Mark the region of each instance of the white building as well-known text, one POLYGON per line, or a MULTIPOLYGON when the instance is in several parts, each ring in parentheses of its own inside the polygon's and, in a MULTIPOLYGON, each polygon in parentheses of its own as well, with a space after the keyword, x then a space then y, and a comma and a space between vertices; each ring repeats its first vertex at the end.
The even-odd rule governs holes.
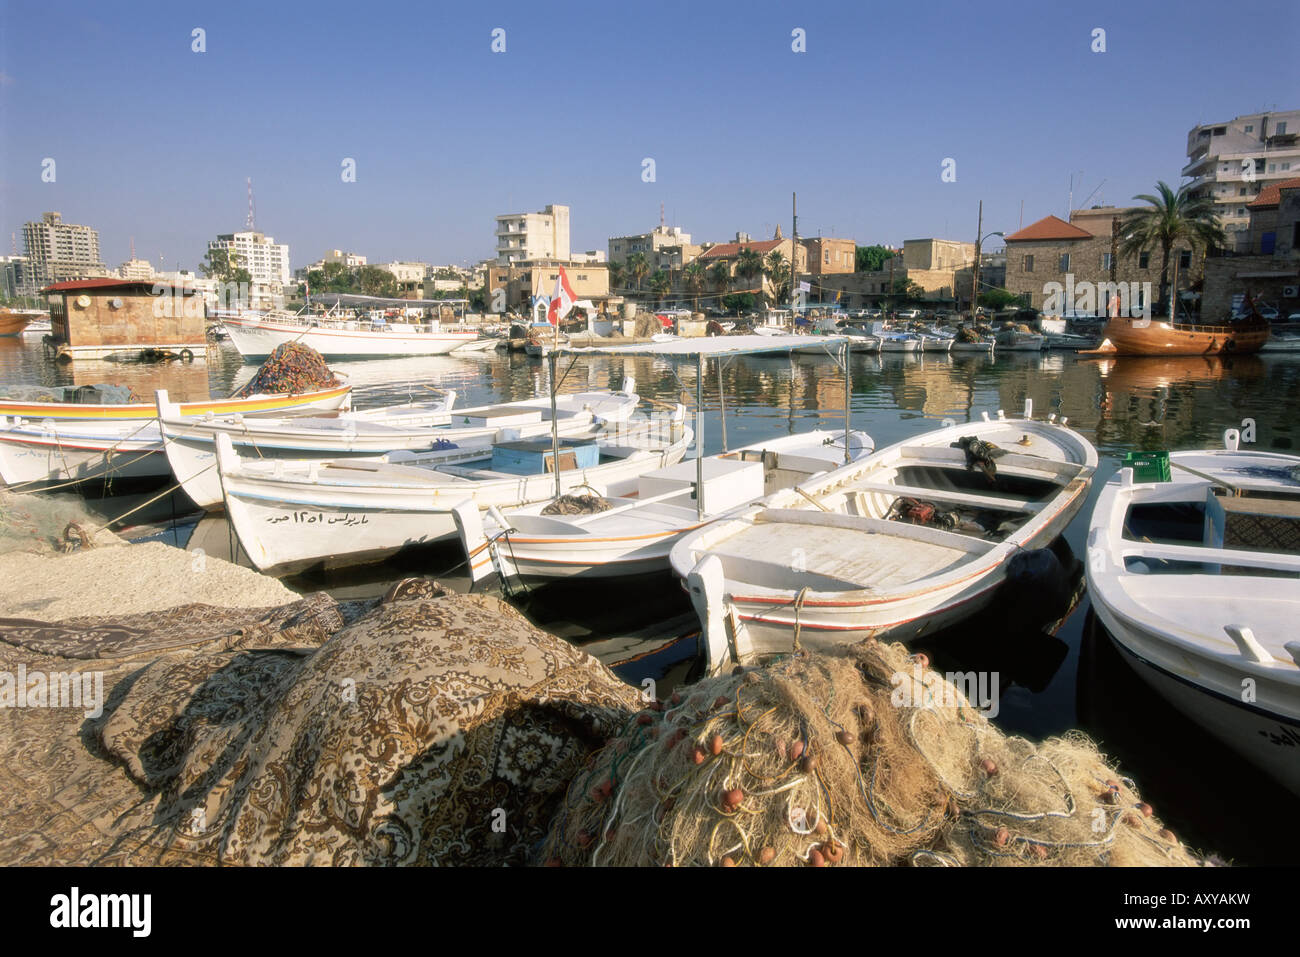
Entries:
POLYGON ((124 262, 118 269, 118 273, 123 279, 132 280, 148 280, 154 278, 155 272, 150 261, 133 258, 124 262))
POLYGON ((327 263, 339 263, 350 269, 367 265, 368 261, 366 256, 336 249, 326 252, 317 265, 316 268, 327 263))
POLYGON ((540 212, 501 215, 496 217, 496 245, 498 265, 509 265, 517 262, 544 259, 570 260, 570 207, 550 204, 540 212))
POLYGON ((33 284, 40 286, 61 280, 108 276, 108 269, 100 259, 98 232, 93 227, 63 223, 59 212, 45 212, 41 222, 28 222, 24 224, 24 245, 33 284))
POLYGON ((1254 200, 1264 186, 1300 175, 1300 109, 1280 112, 1265 112, 1239 116, 1230 121, 1200 125, 1189 131, 1187 145, 1188 162, 1181 172, 1194 194, 1211 198, 1230 240, 1244 240, 1249 227, 1248 204, 1254 200))
POLYGON ((276 244, 272 238, 259 232, 246 231, 229 234, 219 235, 216 240, 209 243, 209 249, 223 249, 239 257, 241 267, 247 269, 253 282, 274 286, 290 283, 289 248, 287 244, 276 244))

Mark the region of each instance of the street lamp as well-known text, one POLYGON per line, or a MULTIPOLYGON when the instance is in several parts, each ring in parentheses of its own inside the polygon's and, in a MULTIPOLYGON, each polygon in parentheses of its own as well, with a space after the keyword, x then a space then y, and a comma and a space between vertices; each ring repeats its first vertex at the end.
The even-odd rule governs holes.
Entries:
POLYGON ((978 302, 978 289, 982 242, 992 236, 1004 237, 1004 231, 995 231, 978 237, 975 246, 975 252, 972 285, 972 322, 974 322, 977 314, 978 302))

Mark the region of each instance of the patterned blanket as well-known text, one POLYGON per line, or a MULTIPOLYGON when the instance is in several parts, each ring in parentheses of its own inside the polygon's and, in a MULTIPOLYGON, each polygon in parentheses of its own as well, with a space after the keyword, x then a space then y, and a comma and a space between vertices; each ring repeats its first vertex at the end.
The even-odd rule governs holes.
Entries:
POLYGON ((0 864, 526 864, 572 775, 606 739, 619 731, 640 703, 638 694, 588 655, 532 626, 510 606, 490 597, 452 595, 426 579, 397 584, 374 610, 348 625, 330 598, 318 594, 283 608, 248 612, 194 606, 151 615, 47 624, 0 619, 0 671, 103 672, 104 710, 98 718, 65 708, 0 708, 0 864))

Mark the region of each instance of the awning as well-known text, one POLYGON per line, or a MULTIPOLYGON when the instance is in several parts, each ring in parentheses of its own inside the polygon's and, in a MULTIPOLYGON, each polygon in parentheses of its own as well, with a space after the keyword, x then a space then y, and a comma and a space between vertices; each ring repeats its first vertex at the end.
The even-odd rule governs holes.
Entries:
POLYGON ((851 337, 835 335, 782 335, 776 336, 742 335, 709 337, 679 338, 656 342, 621 345, 604 345, 584 347, 563 344, 555 350, 558 354, 579 356, 588 355, 684 357, 719 357, 771 353, 788 353, 805 350, 830 353, 851 337))
POLYGON ((446 305, 468 304, 468 299, 439 299, 427 300, 377 297, 355 294, 332 293, 331 292, 311 294, 311 302, 331 304, 407 307, 430 307, 446 305))

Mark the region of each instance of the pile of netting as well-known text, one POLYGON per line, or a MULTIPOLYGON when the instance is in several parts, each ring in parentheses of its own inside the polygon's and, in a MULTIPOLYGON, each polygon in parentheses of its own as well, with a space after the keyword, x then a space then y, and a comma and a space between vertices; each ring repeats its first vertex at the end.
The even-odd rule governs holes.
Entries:
POLYGON ((115 405, 139 403, 144 400, 129 386, 109 383, 98 383, 91 385, 53 387, 14 385, 0 387, 0 396, 14 401, 25 402, 50 402, 80 404, 100 404, 115 405))
POLYGON ((608 510, 613 507, 609 501, 597 494, 585 495, 563 495, 553 500, 541 510, 540 515, 556 515, 595 514, 608 510))
POLYGON ((104 521, 90 512, 81 497, 69 494, 37 496, 21 495, 0 489, 0 554, 27 552, 42 554, 73 551, 80 548, 117 542, 117 536, 98 528, 104 521))
POLYGON ((1001 732, 956 688, 900 646, 869 642, 832 653, 800 653, 768 667, 704 680, 637 714, 576 776, 538 854, 538 862, 554 865, 1153 865, 1201 864, 1157 819, 1129 782, 1110 766, 1087 737, 1075 732, 1037 744, 1001 732))
POLYGON ((981 341, 981 336, 973 329, 966 326, 962 326, 957 331, 957 341, 964 343, 977 343, 981 341))
POLYGON ((259 394, 299 394, 333 388, 340 384, 334 373, 330 371, 319 352, 301 343, 291 342, 278 345, 249 381, 233 395, 234 399, 259 394))
POLYGON ((665 331, 661 321, 656 315, 649 313, 642 313, 637 315, 634 327, 634 338, 647 338, 665 331))
POLYGON ((1013 326, 1015 332, 1023 334, 1034 334, 1032 329, 1027 323, 1018 323, 1013 326))

